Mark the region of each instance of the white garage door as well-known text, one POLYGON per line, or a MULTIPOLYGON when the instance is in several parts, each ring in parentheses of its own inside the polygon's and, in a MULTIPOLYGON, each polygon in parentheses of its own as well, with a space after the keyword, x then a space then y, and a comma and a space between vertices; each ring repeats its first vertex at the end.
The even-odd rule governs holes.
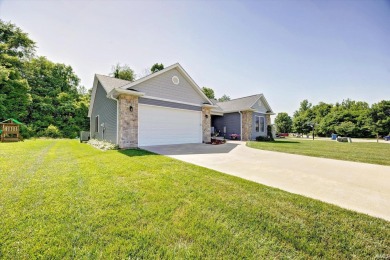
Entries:
POLYGON ((195 111, 176 109, 154 106, 143 105, 139 105, 139 132, 139 146, 162 145, 170 144, 191 143, 202 143, 201 111, 195 111))

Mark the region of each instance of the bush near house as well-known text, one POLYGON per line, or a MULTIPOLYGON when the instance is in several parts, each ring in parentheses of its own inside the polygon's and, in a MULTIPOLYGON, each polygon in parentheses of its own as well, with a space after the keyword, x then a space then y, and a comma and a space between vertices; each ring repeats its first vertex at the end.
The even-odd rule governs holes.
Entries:
POLYGON ((269 137, 259 136, 257 136, 256 139, 256 141, 266 142, 270 142, 274 141, 274 139, 269 137))

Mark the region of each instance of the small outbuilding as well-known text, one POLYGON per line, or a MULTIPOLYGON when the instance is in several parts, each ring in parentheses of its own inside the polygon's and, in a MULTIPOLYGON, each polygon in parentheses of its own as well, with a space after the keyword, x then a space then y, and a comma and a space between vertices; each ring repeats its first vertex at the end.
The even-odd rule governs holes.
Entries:
POLYGON ((20 134, 20 126, 22 123, 15 119, 11 118, 1 122, 0 123, 0 141, 3 142, 16 142, 22 140, 22 138, 20 134))

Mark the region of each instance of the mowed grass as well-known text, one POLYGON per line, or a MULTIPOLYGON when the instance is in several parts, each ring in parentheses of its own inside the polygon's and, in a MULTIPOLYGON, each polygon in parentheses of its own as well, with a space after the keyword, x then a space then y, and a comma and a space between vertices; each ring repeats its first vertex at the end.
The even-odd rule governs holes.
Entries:
POLYGON ((247 142, 247 146, 258 149, 280 152, 303 155, 326 158, 359 162, 384 165, 390 165, 390 145, 383 143, 365 143, 361 142, 357 143, 344 143, 333 141, 289 139, 276 139, 275 142, 247 142))
POLYGON ((331 258, 335 259, 354 258, 372 258, 390 254, 390 222, 350 211, 325 203, 258 184, 141 150, 113 151, 103 152, 73 140, 30 140, 19 143, 0 143, 0 258, 11 259, 47 258, 52 259, 74 258, 79 259, 170 258, 193 258, 226 259, 249 258, 254 259, 277 258, 331 258))

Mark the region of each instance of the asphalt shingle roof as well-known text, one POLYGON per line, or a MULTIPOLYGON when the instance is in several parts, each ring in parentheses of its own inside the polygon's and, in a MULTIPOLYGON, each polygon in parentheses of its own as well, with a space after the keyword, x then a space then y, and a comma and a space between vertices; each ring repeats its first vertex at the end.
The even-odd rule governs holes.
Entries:
POLYGON ((109 76, 96 74, 96 76, 108 94, 112 89, 121 87, 130 83, 132 82, 130 81, 114 78, 109 76))
POLYGON ((234 111, 240 111, 250 109, 253 104, 263 95, 261 94, 256 94, 258 95, 254 95, 235 99, 229 101, 221 102, 217 102, 216 104, 223 112, 234 111))

